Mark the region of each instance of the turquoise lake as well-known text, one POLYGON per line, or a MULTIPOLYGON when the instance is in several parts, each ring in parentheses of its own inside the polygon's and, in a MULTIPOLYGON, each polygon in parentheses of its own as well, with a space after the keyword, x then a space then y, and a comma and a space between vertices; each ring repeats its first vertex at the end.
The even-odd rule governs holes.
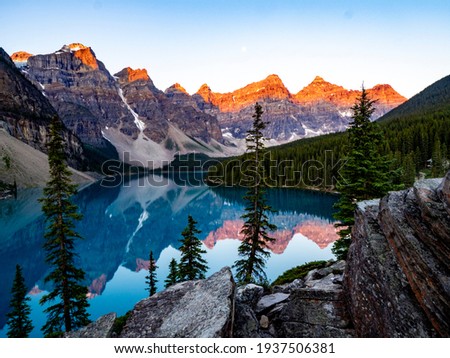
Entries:
MULTIPOLYGON (((241 188, 210 188, 199 181, 187 183, 186 177, 168 177, 153 175, 129 180, 123 184, 113 183, 106 186, 99 182, 80 190, 75 200, 84 218, 77 225, 77 230, 85 239, 77 243, 76 250, 79 256, 77 262, 85 271, 89 297, 91 320, 113 311, 120 315, 124 314, 140 300, 148 296, 145 286, 145 277, 147 273, 149 251, 152 250, 157 261, 158 288, 162 290, 168 271, 169 262, 173 258, 178 259, 181 233, 187 223, 187 216, 192 215, 202 232, 198 236, 203 242, 209 267, 207 276, 226 266, 232 266, 237 257, 244 204, 242 197, 246 191, 241 188)), ((38 201, 43 192, 37 188, 20 191, 17 200, 0 201, 0 260, 2 269, 0 273, 0 337, 7 337, 6 314, 9 310, 10 291, 16 264, 20 264, 23 268, 30 299, 34 328, 31 337, 42 337, 40 330, 46 319, 38 300, 52 287, 43 282, 49 268, 45 262, 45 253, 42 247, 45 224, 38 201)), ((272 281, 286 270, 309 261, 332 259, 331 247, 337 236, 332 215, 337 196, 318 192, 290 189, 269 189, 267 193, 268 201, 277 212, 270 215, 272 221, 279 228, 271 235, 277 240, 271 247, 271 255, 266 265, 267 278, 272 281)))

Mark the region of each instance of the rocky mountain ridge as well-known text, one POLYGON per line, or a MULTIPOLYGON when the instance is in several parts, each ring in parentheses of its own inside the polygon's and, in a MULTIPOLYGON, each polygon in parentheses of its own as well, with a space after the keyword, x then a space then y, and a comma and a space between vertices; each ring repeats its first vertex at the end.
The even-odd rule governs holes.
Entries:
MULTIPOLYGON (((21 51, 12 55, 16 64, 23 72, 47 97, 68 128, 78 135, 83 142, 97 149, 107 151, 114 147, 122 161, 140 165, 157 167, 173 159, 174 153, 202 152, 210 156, 225 156, 241 154, 246 146, 243 139, 250 126, 256 100, 263 105, 265 120, 270 122, 265 134, 271 139, 269 146, 305 137, 345 130, 351 114, 349 110, 359 92, 346 90, 341 87, 327 82, 320 77, 316 77, 312 83, 296 94, 291 94, 277 75, 271 75, 261 81, 255 82, 231 93, 215 93, 205 84, 192 96, 178 83, 162 91, 157 89, 146 70, 126 68, 112 76, 90 47, 74 42, 53 53, 44 55, 34 55, 21 51)), ((374 119, 406 100, 388 85, 379 85, 369 90, 378 101, 378 108, 374 119)))
MULTIPOLYGON (((217 116, 223 131, 224 136, 229 139, 242 139, 251 125, 254 102, 258 102, 263 106, 265 120, 269 122, 266 132, 266 136, 275 140, 275 144, 312 136, 345 130, 350 120, 352 113, 350 109, 362 91, 347 90, 340 86, 325 81, 322 77, 316 76, 311 83, 296 94, 291 94, 277 75, 272 74, 263 80, 255 82, 235 91, 228 93, 214 93, 207 84, 203 84, 193 97, 197 100, 198 106, 206 112, 217 116)), ((397 93, 390 85, 384 84, 375 86, 368 90, 371 97, 377 102, 373 120, 378 118, 400 104, 406 101, 406 98, 397 93)))
MULTIPOLYGON (((22 74, 16 67, 11 59, 1 47, 0 49, 0 126, 9 134, 43 153, 47 153, 47 144, 50 137, 49 125, 51 120, 57 113, 47 98, 27 79, 22 74)), ((63 134, 66 145, 66 153, 69 165, 75 168, 84 170, 86 165, 82 144, 77 136, 70 130, 64 129, 63 134)))
MULTIPOLYGON (((172 160, 174 153, 203 152, 216 156, 223 155, 221 146, 222 136, 216 118, 202 112, 190 106, 186 107, 173 102, 155 87, 145 70, 134 70, 127 68, 120 72, 116 76, 112 76, 90 47, 78 43, 64 46, 52 54, 28 56, 25 63, 18 64, 22 71, 48 99, 67 127, 77 134, 84 143, 98 150, 111 151, 111 144, 118 153, 121 161, 142 166, 158 167, 172 160)), ((15 53, 13 57, 21 61, 25 56, 15 53)))

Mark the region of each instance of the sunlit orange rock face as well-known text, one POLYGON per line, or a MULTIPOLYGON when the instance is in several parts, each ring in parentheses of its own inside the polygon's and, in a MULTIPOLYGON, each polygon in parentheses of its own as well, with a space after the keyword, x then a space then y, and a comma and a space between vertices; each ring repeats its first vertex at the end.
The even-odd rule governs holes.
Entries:
POLYGON ((197 92, 206 102, 211 103, 219 108, 223 112, 236 112, 248 106, 253 106, 255 102, 268 98, 280 100, 290 98, 291 94, 277 75, 273 74, 263 80, 258 82, 255 82, 233 92, 227 93, 213 93, 207 84, 202 85, 197 92))
POLYGON ((140 80, 147 81, 150 79, 146 69, 133 69, 129 67, 127 67, 124 72, 124 78, 122 79, 129 83, 140 80))
POLYGON ((92 298, 97 296, 101 294, 105 288, 107 279, 107 277, 104 273, 97 278, 92 281, 88 288, 88 298, 92 298))
POLYGON ((186 94, 188 94, 188 93, 183 86, 182 86, 178 83, 176 83, 169 88, 171 88, 182 92, 186 94))
MULTIPOLYGON (((152 85, 152 83, 146 69, 133 69, 129 67, 126 67, 119 72, 114 75, 120 84, 124 86, 137 81, 143 81, 138 85, 143 85, 148 84, 152 85)), ((145 91, 145 95, 150 95, 154 97, 150 91, 145 91)))
POLYGON ((72 43, 68 45, 68 48, 73 51, 76 51, 80 49, 88 49, 89 47, 84 45, 80 43, 72 43))
POLYGON ((380 101, 380 103, 392 106, 397 106, 401 104, 407 100, 407 99, 394 90, 390 85, 386 84, 379 84, 368 90, 368 93, 371 98, 380 101))
MULTIPOLYGON (((326 81, 321 76, 316 76, 314 80, 300 91, 293 97, 294 101, 300 104, 309 104, 321 101, 328 101, 340 107, 351 107, 356 101, 357 97, 361 95, 361 91, 357 90, 348 90, 342 87, 326 81)), ((383 84, 381 85, 377 85, 367 91, 371 99, 378 100, 378 105, 397 106, 406 101, 406 98, 397 93, 390 85, 383 84)))
POLYGON ((70 43, 69 48, 74 49, 73 53, 75 57, 79 59, 83 64, 92 68, 93 69, 98 69, 98 63, 94 53, 92 52, 91 48, 80 44, 71 44, 70 43))
POLYGON ((337 231, 341 229, 335 228, 333 223, 329 223, 317 221, 310 220, 301 223, 294 228, 294 233, 299 233, 306 237, 310 240, 314 242, 322 249, 327 247, 339 238, 337 231))
MULTIPOLYGON (((338 239, 337 230, 332 223, 309 220, 297 225, 293 230, 287 229, 274 231, 271 235, 276 240, 268 245, 268 247, 274 254, 282 254, 295 234, 299 233, 305 236, 310 240, 316 243, 321 249, 325 248, 330 244, 338 239)), ((212 249, 217 242, 226 239, 243 240, 243 236, 240 232, 244 222, 241 220, 226 220, 221 227, 214 231, 211 231, 203 242, 207 248, 212 249)))
POLYGON ((213 93, 210 87, 209 87, 206 83, 202 85, 196 93, 197 94, 201 96, 205 102, 214 104, 216 101, 216 99, 215 98, 217 94, 213 93))
POLYGON ((23 51, 18 51, 20 52, 16 52, 11 55, 11 59, 15 62, 25 62, 27 61, 29 57, 33 56, 33 55, 27 52, 23 51))
POLYGON ((305 104, 314 103, 323 100, 328 101, 343 106, 351 106, 354 102, 358 94, 358 91, 347 90, 341 86, 329 83, 319 76, 316 76, 314 80, 295 95, 294 98, 295 102, 305 104))
MULTIPOLYGON (((313 106, 319 102, 328 102, 333 104, 339 108, 348 109, 353 106, 357 98, 362 92, 358 90, 348 90, 341 86, 336 85, 326 81, 321 76, 316 76, 312 82, 294 95, 285 87, 281 79, 277 75, 273 74, 259 82, 255 82, 235 91, 227 93, 219 93, 213 92, 207 84, 202 85, 196 94, 202 97, 205 102, 210 103, 217 107, 221 113, 238 112, 246 107, 253 106, 255 102, 274 101, 286 100, 286 102, 308 107, 313 106)), ((367 90, 368 94, 373 100, 377 100, 377 107, 384 113, 406 101, 406 98, 397 93, 390 85, 382 84, 367 90)), ((382 114, 378 113, 377 117, 382 114)))

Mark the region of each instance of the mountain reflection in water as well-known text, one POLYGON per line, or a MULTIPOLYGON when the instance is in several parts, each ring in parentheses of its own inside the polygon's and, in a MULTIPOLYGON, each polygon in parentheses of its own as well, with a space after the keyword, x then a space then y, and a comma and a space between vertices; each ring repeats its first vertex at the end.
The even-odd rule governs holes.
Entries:
MULTIPOLYGON (((130 180, 122 185, 106 187, 97 182, 79 192, 75 199, 84 218, 77 225, 77 229, 84 239, 76 244, 77 262, 85 271, 91 306, 90 311, 92 320, 111 311, 123 314, 139 300, 146 297, 145 280, 149 251, 152 250, 157 262, 158 289, 163 289, 169 263, 172 257, 178 260, 181 234, 187 223, 187 216, 192 214, 202 232, 198 236, 204 242, 209 269, 207 276, 227 265, 231 266, 237 258, 237 249, 242 238, 240 231, 245 203, 242 198, 246 190, 241 188, 210 188, 202 184, 189 185, 173 178, 153 175, 147 177, 130 180)), ((308 261, 332 258, 331 243, 337 239, 332 217, 332 206, 338 197, 317 192, 288 189, 268 189, 267 194, 269 203, 277 212, 270 215, 270 219, 279 228, 271 235, 277 240, 269 246, 272 254, 266 265, 267 278, 272 281, 285 270, 308 261)), ((40 328, 46 320, 38 303, 39 299, 51 287, 43 281, 48 271, 42 246, 45 223, 37 200, 42 194, 41 190, 34 189, 20 192, 18 199, 0 202, 0 260, 2 267, 0 274, 0 336, 6 336, 5 322, 10 298, 9 294, 17 263, 23 267, 26 284, 30 291, 33 319, 35 327, 32 336, 40 336, 40 328)))

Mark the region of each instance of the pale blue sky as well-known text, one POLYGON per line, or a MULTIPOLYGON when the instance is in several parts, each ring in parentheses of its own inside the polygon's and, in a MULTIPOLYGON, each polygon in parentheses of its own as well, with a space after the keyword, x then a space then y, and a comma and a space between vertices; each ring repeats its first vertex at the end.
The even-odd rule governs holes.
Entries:
POLYGON ((367 88, 379 83, 389 83, 403 95, 410 97, 431 83, 450 73, 450 0, 399 1, 279 0, 214 0, 107 1, 93 0, 63 1, 1 0, 0 5, 0 45, 9 53, 24 50, 34 54, 54 52, 66 43, 79 42, 92 47, 99 58, 113 74, 127 66, 147 69, 157 87, 164 89, 177 81, 193 94, 203 83, 208 83, 213 91, 224 92, 233 90, 274 73, 278 74, 292 93, 297 92, 319 75, 331 82, 353 89, 359 88, 363 80, 367 88))

